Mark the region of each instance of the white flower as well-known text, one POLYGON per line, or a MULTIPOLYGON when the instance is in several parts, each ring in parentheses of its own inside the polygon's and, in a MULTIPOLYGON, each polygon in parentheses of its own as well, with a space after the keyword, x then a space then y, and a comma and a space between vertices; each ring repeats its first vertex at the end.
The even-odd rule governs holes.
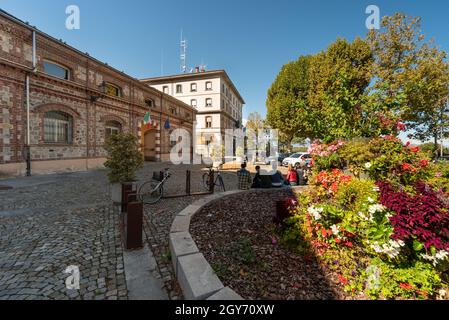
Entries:
POLYGON ((376 201, 370 197, 368 197, 367 200, 369 203, 373 203, 376 201))
POLYGON ((366 169, 370 169, 372 166, 373 165, 369 162, 367 162, 366 164, 365 162, 365 167, 366 169))
POLYGON ((314 218, 314 220, 318 220, 322 218, 321 213, 323 212, 323 208, 316 208, 313 206, 308 209, 308 213, 312 215, 314 218))
POLYGON ((339 227, 335 225, 331 226, 332 233, 335 235, 338 235, 339 233, 339 227))
POLYGON ((369 213, 373 214, 377 212, 381 212, 386 208, 383 205, 379 204, 372 204, 374 205, 370 205, 368 209, 369 213))

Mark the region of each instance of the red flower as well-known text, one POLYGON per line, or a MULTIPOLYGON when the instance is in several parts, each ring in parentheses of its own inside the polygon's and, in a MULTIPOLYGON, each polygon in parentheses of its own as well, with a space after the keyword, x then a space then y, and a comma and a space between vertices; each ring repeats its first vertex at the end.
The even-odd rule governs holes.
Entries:
POLYGON ((406 129, 406 125, 400 122, 397 124, 397 130, 401 131, 405 131, 406 129))
POLYGON ((335 240, 335 244, 336 242, 337 244, 341 242, 342 241, 338 238, 336 238, 335 240))
POLYGON ((425 160, 421 160, 420 163, 420 165, 423 167, 427 167, 429 165, 429 161, 424 159, 425 160))
POLYGON ((407 163, 405 163, 402 165, 402 169, 406 171, 410 169, 411 167, 411 165, 407 163))
POLYGON ((323 237, 327 237, 327 230, 324 228, 322 228, 321 231, 321 233, 323 237))
POLYGON ((348 241, 344 243, 346 244, 345 245, 349 247, 353 247, 353 243, 349 241, 348 241))
POLYGON ((410 151, 414 153, 416 153, 420 151, 420 148, 418 147, 414 147, 410 148, 410 151))
POLYGON ((413 290, 413 286, 411 284, 407 283, 400 283, 399 287, 405 290, 413 290))
POLYGON ((338 275, 338 278, 341 283, 345 285, 347 285, 349 281, 343 276, 342 275, 338 275))
POLYGON ((407 147, 409 147, 411 143, 409 141, 404 145, 407 147))

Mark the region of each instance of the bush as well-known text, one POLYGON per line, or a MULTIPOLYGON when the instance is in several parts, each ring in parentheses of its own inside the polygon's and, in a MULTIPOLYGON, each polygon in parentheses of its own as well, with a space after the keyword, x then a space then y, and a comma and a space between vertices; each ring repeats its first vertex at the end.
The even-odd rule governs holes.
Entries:
POLYGON ((417 261, 409 265, 396 266, 390 263, 387 263, 378 258, 371 260, 372 271, 377 269, 378 275, 365 274, 368 286, 365 292, 372 298, 383 298, 390 299, 399 297, 406 298, 419 298, 423 299, 428 297, 434 295, 436 289, 441 286, 441 279, 437 272, 430 265, 417 261), (370 276, 374 276, 373 278, 369 279, 370 276))
POLYGON ((139 145, 137 137, 130 133, 119 133, 111 136, 106 142, 105 149, 108 153, 107 160, 105 163, 105 167, 109 169, 108 174, 109 181, 112 183, 122 183, 134 181, 136 171, 143 166, 143 158, 142 154, 139 150, 139 145))

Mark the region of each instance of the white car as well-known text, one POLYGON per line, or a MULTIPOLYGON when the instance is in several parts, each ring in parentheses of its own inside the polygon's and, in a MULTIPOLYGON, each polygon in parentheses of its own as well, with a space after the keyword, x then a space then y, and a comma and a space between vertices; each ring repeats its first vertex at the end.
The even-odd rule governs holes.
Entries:
POLYGON ((309 165, 309 162, 310 164, 312 158, 310 154, 306 153, 295 153, 290 156, 284 159, 282 163, 283 166, 287 166, 290 164, 295 167, 295 166, 302 165, 309 165))

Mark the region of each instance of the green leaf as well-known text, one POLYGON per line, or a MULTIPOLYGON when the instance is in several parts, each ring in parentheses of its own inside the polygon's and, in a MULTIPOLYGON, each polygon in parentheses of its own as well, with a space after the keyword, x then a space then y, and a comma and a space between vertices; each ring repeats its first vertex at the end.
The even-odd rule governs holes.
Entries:
POLYGON ((421 251, 424 247, 424 245, 418 241, 416 240, 414 240, 413 243, 413 249, 418 252, 419 251, 421 251))

